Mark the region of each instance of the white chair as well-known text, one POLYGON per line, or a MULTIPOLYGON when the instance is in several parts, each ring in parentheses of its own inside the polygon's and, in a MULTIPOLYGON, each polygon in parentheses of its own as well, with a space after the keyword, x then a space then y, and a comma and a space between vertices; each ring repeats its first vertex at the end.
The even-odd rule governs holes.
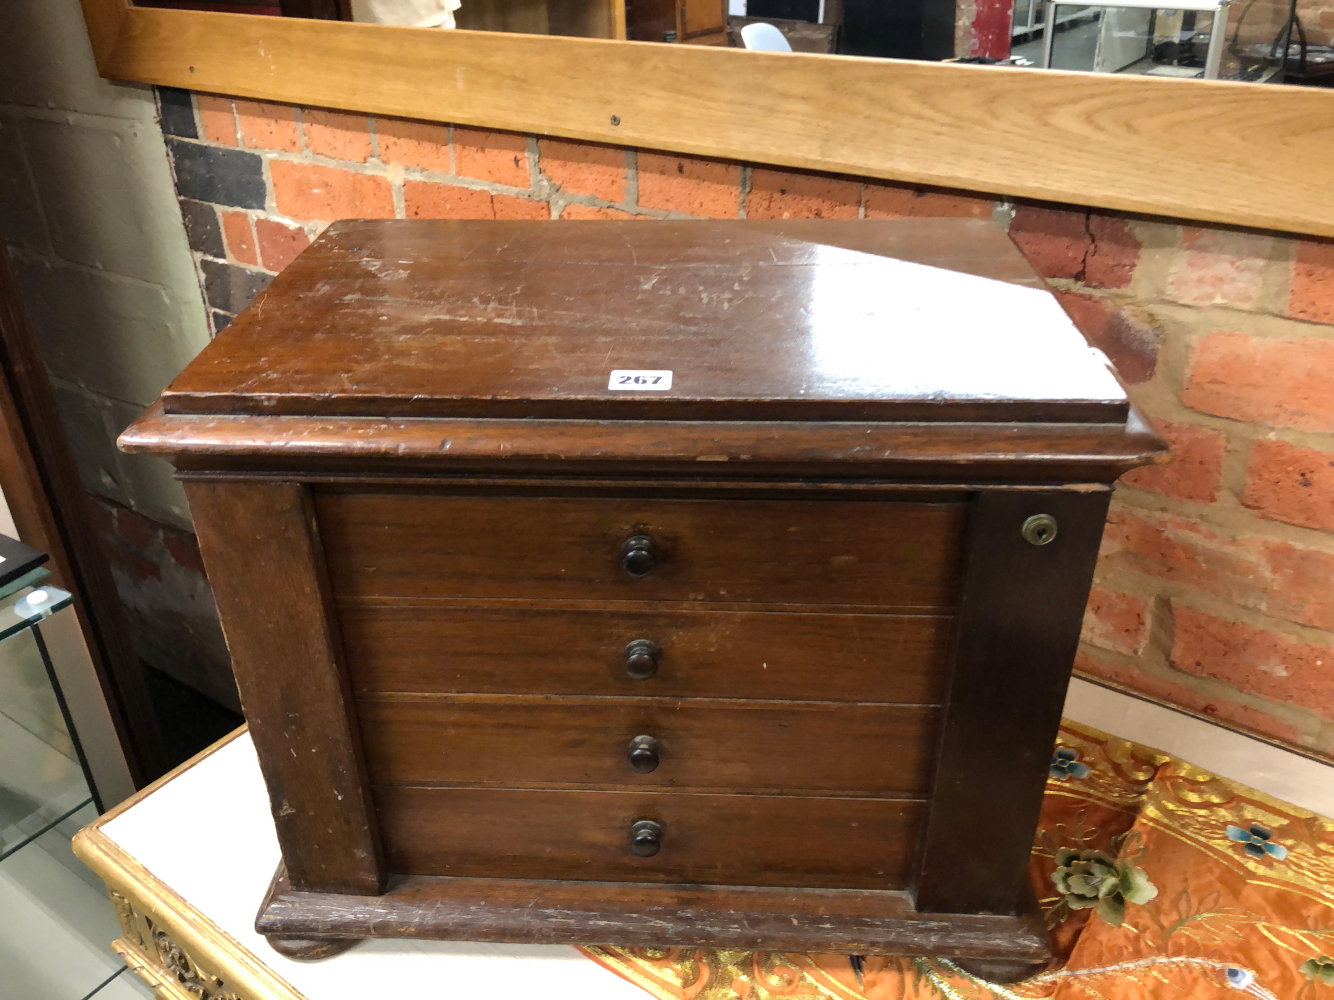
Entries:
POLYGON ((777 27, 768 23, 758 22, 745 25, 740 31, 744 47, 750 50, 777 52, 791 52, 792 48, 786 38, 777 27))

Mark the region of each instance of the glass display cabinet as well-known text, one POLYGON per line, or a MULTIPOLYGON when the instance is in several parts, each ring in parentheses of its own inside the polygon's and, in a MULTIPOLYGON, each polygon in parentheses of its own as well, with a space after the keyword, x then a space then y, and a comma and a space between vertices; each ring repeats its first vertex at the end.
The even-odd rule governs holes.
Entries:
POLYGON ((1327 78, 1334 73, 1334 47, 1329 43, 1334 39, 1324 13, 1318 10, 1303 10, 1311 24, 1302 21, 1296 0, 1247 0, 1232 20, 1227 56, 1235 63, 1235 79, 1254 82, 1328 83, 1327 78))
POLYGON ((1046 5, 1041 66, 1047 68, 1182 78, 1218 79, 1226 45, 1228 0, 1183 0, 1169 7, 1160 0, 1082 0, 1076 4, 1047 1, 1046 5))
MULTIPOLYGON (((40 622, 70 605, 72 596, 59 588, 18 584, 0 597, 0 860, 10 855, 86 807, 90 809, 89 820, 99 812, 80 745, 69 722, 68 711, 39 628, 40 622)), ((50 575, 44 568, 36 573, 50 575)))
POLYGON ((114 914, 100 879, 74 856, 69 845, 73 834, 96 818, 101 810, 97 795, 41 626, 56 615, 74 615, 71 593, 45 583, 51 573, 41 567, 0 589, 0 926, 0 996, 53 1000, 127 1000, 148 995, 130 976, 122 976, 123 964, 109 946, 118 932, 114 914))

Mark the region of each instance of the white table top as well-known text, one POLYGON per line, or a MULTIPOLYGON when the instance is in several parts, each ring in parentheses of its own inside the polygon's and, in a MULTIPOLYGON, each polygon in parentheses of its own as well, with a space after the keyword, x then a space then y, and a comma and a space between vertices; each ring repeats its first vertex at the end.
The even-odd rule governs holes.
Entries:
MULTIPOLYGON (((258 765, 249 736, 243 734, 103 825, 101 832, 310 1000, 365 1000, 375 997, 453 995, 479 1000, 494 996, 539 996, 544 1000, 644 1000, 646 993, 569 947, 393 940, 366 941, 337 957, 314 963, 294 962, 275 953, 252 927, 256 912, 279 860, 279 850, 258 765)), ((1076 680, 1065 707, 1068 718, 1181 757, 1202 767, 1322 814, 1334 816, 1334 768, 1153 704, 1076 680)))
POLYGON ((336 958, 310 963, 295 962, 274 952, 252 925, 280 857, 266 793, 251 740, 247 733, 229 743, 103 826, 103 833, 310 1000, 373 1000, 380 997, 457 996, 475 1000, 496 996, 539 996, 544 1000, 645 1000, 645 992, 567 946, 522 945, 394 940, 365 941, 336 958))

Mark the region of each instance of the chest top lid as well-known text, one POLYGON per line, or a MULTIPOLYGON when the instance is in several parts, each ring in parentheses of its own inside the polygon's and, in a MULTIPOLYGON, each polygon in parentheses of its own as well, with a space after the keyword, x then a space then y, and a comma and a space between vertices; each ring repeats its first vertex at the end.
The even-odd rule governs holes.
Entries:
POLYGON ((335 223, 214 340, 163 394, 166 413, 598 419, 1123 422, 1129 405, 1121 388, 1001 230, 984 220, 805 220, 794 222, 559 222, 357 221, 335 223))

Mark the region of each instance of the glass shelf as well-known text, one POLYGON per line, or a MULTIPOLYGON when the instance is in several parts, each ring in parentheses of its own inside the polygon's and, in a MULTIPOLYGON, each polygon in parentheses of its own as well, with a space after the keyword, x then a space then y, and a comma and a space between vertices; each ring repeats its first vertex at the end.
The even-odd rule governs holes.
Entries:
MULTIPOLYGON (((0 998, 18 997, 47 1000, 136 1000, 148 996, 109 945, 119 932, 115 914, 100 879, 71 853, 70 837, 97 816, 99 809, 41 626, 55 615, 73 616, 71 594, 49 584, 50 572, 40 567, 0 587, 0 927, 0 998)), ((74 623, 57 621, 52 628, 74 623)))
POLYGON ((43 572, 19 583, 18 589, 0 597, 0 860, 46 832, 94 800, 80 758, 80 750, 70 731, 65 708, 53 682, 55 677, 37 625, 72 604, 72 596, 64 590, 39 583, 48 575, 43 572))
POLYGON ((37 623, 68 606, 72 603, 72 594, 58 588, 43 585, 26 587, 0 598, 0 642, 37 623))

